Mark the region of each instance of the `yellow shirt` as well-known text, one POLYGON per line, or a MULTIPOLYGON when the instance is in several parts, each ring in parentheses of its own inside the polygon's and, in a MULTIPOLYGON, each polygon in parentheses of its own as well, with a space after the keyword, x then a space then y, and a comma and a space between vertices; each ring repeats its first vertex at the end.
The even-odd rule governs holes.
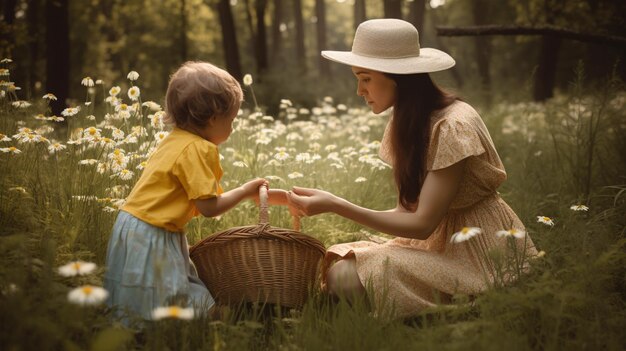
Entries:
POLYGON ((224 192, 219 183, 223 173, 219 160, 219 153, 216 145, 194 134, 175 127, 172 132, 164 139, 150 158, 139 180, 127 198, 123 210, 144 221, 158 227, 164 228, 170 231, 183 232, 185 224, 194 216, 199 214, 192 200, 214 197, 224 192))

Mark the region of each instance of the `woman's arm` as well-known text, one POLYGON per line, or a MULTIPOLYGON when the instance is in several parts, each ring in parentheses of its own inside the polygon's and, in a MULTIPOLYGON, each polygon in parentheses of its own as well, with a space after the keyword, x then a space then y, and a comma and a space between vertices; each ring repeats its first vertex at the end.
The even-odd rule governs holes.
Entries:
POLYGON ((228 191, 216 197, 205 199, 201 199, 195 200, 196 207, 201 214, 208 217, 214 217, 222 214, 235 206, 240 202, 246 199, 251 198, 258 197, 258 188, 262 185, 267 184, 267 180, 260 178, 245 183, 241 186, 228 191))
POLYGON ((305 215, 313 215, 326 212, 332 212, 378 231, 396 236, 425 240, 434 231, 447 211, 458 190, 465 165, 465 160, 446 168, 429 172, 422 187, 419 199, 419 204, 415 212, 407 211, 400 207, 390 211, 377 211, 358 206, 344 199, 327 192, 315 189, 294 188, 288 197, 289 202, 305 215))

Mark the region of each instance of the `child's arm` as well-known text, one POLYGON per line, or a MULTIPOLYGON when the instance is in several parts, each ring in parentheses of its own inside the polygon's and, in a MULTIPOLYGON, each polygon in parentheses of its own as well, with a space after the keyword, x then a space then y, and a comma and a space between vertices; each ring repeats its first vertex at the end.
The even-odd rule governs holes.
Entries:
POLYGON ((208 217, 214 217, 222 214, 235 206, 240 202, 246 199, 257 197, 259 192, 258 188, 262 185, 267 183, 266 179, 259 178, 248 182, 239 187, 228 191, 216 197, 205 199, 201 199, 195 200, 195 205, 201 214, 208 217))

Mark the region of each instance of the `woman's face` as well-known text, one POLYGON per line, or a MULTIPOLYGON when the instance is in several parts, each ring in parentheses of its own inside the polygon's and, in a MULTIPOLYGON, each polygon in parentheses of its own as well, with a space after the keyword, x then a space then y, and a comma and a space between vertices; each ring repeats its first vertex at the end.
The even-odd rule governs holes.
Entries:
POLYGON ((397 89, 395 81, 390 78, 386 75, 384 73, 367 69, 358 67, 352 67, 353 73, 357 79, 358 83, 357 88, 357 95, 363 97, 373 113, 378 114, 386 110, 394 105, 396 101, 397 95, 396 89, 397 89))

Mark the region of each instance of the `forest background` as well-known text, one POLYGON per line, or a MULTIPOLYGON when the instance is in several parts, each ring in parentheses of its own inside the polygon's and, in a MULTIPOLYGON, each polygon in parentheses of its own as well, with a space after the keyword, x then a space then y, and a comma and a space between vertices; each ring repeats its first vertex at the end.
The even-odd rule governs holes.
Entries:
MULTIPOLYGON (((307 350, 336 349, 623 350, 626 340, 626 143, 626 37, 626 1, 614 0, 107 0, 0 0, 0 291, 0 348, 10 350, 114 350, 123 349, 188 350, 307 350), (395 191, 389 166, 380 160, 377 153, 388 113, 374 117, 357 95, 350 68, 321 59, 321 49, 349 50, 356 26, 366 18, 401 17, 419 28, 422 47, 434 47, 450 53, 458 64, 452 69, 432 75, 441 86, 452 89, 481 113, 509 176, 498 192, 517 213, 541 254, 527 261, 532 269, 513 284, 496 286, 470 301, 469 296, 455 295, 451 304, 432 307, 407 320, 390 319, 393 307, 373 315, 365 305, 332 304, 316 291, 303 309, 263 318, 255 313, 211 321, 201 315, 192 320, 139 321, 129 329, 113 321, 96 290, 102 283, 107 242, 116 215, 155 147, 168 133, 160 117, 169 75, 186 60, 206 60, 225 68, 240 80, 249 73, 254 83, 243 86, 246 98, 230 139, 221 148, 225 190, 257 176, 267 177, 274 188, 321 187, 365 207, 383 210, 395 206, 395 191), (80 259, 90 268, 83 276, 71 270, 80 259)), ((337 216, 322 215, 302 219, 303 231, 328 245, 382 235, 337 216)), ((246 201, 219 218, 194 218, 186 228, 190 245, 221 230, 257 222, 258 209, 246 201)), ((272 209, 270 223, 280 227, 290 226, 287 210, 272 209)))
POLYGON ((525 0, 521 1, 479 0, 202 0, 132 0, 128 1, 90 0, 80 1, 58 0, 2 0, 3 20, 0 27, 0 56, 16 58, 11 78, 20 84, 25 99, 53 92, 59 99, 51 104, 56 114, 82 97, 81 79, 86 76, 108 83, 119 81, 128 71, 150 72, 142 81, 143 95, 156 101, 161 101, 170 73, 183 62, 189 60, 206 60, 225 68, 240 80, 244 74, 251 73, 255 78, 258 101, 274 110, 280 98, 287 98, 309 107, 328 94, 343 102, 355 101, 353 82, 347 67, 331 64, 319 55, 320 50, 349 50, 355 27, 365 19, 387 17, 402 18, 413 23, 419 30, 422 47, 434 47, 449 52, 457 61, 456 67, 436 76, 442 85, 455 89, 475 103, 486 104, 503 99, 514 101, 544 101, 572 81, 576 64, 583 62, 590 82, 605 80, 615 69, 620 78, 625 76, 624 54, 625 2, 609 0, 525 0))

